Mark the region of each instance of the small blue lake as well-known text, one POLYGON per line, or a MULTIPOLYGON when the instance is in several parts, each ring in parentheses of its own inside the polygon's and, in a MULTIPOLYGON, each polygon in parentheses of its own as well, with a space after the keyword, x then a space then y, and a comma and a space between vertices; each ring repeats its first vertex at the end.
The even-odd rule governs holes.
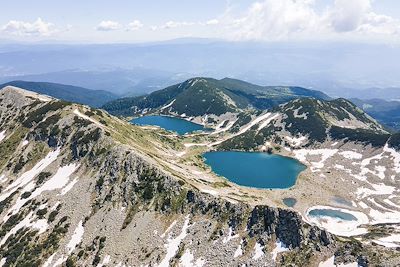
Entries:
POLYGON ((282 189, 292 187, 296 182, 297 177, 301 171, 305 170, 305 166, 298 161, 294 159, 277 155, 258 152, 229 152, 222 151, 220 152, 208 152, 203 155, 205 159, 205 163, 210 166, 215 173, 226 178, 231 181, 239 185, 265 189, 282 189))
POLYGON ((148 115, 150 116, 145 116, 133 119, 131 122, 137 125, 149 125, 158 126, 162 128, 167 130, 176 132, 181 135, 192 132, 202 130, 208 130, 201 125, 182 119, 173 117, 157 115, 148 115))
POLYGON ((331 209, 312 209, 308 214, 308 216, 319 217, 329 217, 343 220, 348 221, 357 221, 357 218, 353 215, 349 213, 344 212, 339 210, 331 209))
POLYGON ((298 201, 294 198, 284 198, 283 201, 284 204, 289 207, 294 207, 297 202, 298 201))

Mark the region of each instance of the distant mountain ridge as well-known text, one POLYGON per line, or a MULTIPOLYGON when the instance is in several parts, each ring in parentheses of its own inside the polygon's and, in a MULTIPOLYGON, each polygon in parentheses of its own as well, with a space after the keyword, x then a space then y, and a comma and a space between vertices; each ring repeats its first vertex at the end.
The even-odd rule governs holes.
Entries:
POLYGON ((400 101, 389 101, 382 99, 371 99, 367 100, 361 99, 351 99, 351 101, 370 115, 386 126, 395 131, 400 131, 400 101))
POLYGON ((257 109, 268 109, 296 98, 305 97, 313 97, 319 99, 330 99, 324 93, 299 87, 269 86, 262 86, 256 85, 236 79, 226 78, 219 80, 211 78, 205 78, 199 77, 190 79, 182 83, 173 85, 161 90, 156 91, 148 95, 118 99, 104 105, 103 108, 113 114, 120 115, 133 115, 139 112, 154 110, 160 110, 171 113, 184 114, 188 116, 200 116, 208 114, 220 115, 229 112, 235 112, 251 107, 257 109))
POLYGON ((7 86, 11 86, 23 88, 37 93, 42 94, 48 95, 62 100, 84 104, 94 107, 98 107, 102 105, 107 102, 117 98, 113 93, 101 90, 93 90, 81 87, 55 83, 43 82, 17 81, 13 81, 0 85, 0 89, 1 89, 7 86))

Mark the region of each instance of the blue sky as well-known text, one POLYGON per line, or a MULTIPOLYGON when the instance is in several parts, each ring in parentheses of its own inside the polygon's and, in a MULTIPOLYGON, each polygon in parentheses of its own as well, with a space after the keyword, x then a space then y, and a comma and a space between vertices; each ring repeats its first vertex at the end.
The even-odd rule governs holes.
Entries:
POLYGON ((134 42, 163 40, 186 37, 216 38, 234 40, 292 41, 303 40, 345 40, 391 42, 399 42, 400 30, 400 2, 396 0, 260 0, 256 1, 244 0, 219 1, 215 0, 150 0, 146 1, 132 0, 34 0, 14 0, 0 2, 0 39, 8 39, 24 41, 54 40, 80 42, 134 42))

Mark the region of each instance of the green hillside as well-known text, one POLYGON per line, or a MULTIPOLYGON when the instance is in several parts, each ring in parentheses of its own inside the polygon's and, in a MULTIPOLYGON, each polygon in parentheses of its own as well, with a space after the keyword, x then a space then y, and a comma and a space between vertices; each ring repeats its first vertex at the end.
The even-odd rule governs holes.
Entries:
POLYGON ((209 78, 193 78, 182 83, 171 86, 144 96, 118 99, 104 105, 103 108, 113 114, 129 116, 147 109, 160 109, 168 105, 164 112, 182 114, 189 116, 199 116, 207 114, 211 114, 220 115, 227 112, 236 112, 247 108, 264 109, 271 108, 293 99, 304 97, 312 97, 320 99, 329 99, 329 97, 321 92, 298 87, 287 87, 279 86, 275 87, 254 85, 243 81, 227 78, 220 80, 209 78))

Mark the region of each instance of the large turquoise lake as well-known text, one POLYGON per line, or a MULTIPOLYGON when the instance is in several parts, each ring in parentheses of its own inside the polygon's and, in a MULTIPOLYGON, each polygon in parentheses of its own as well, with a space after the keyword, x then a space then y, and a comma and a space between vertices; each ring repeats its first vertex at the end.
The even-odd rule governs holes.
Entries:
POLYGON ((202 130, 207 130, 202 125, 190 122, 186 120, 173 117, 157 115, 151 115, 149 116, 145 116, 133 119, 131 122, 137 125, 151 125, 158 126, 162 128, 167 130, 176 132, 181 135, 192 132, 202 130))
POLYGON ((208 152, 203 155, 205 159, 205 163, 210 166, 215 173, 226 178, 231 181, 239 185, 258 188, 269 189, 282 189, 291 187, 295 184, 297 177, 306 167, 295 159, 272 154, 257 152, 222 152, 208 152))

